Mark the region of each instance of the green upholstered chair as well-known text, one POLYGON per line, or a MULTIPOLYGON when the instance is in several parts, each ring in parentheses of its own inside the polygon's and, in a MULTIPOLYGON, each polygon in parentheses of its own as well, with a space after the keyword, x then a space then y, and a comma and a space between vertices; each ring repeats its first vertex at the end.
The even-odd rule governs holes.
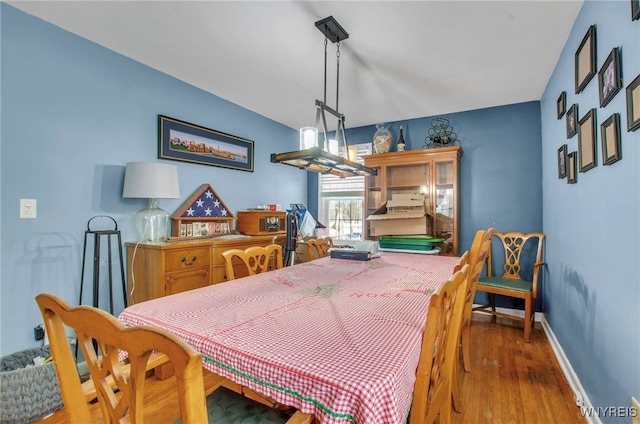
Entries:
POLYGON ((544 234, 535 232, 526 234, 519 232, 495 232, 493 236, 499 239, 504 250, 503 274, 499 275, 493 271, 496 267, 493 261, 498 259, 496 253, 491 248, 487 257, 487 277, 479 279, 476 290, 488 293, 490 303, 473 308, 473 311, 483 312, 502 317, 524 322, 524 340, 529 343, 535 314, 535 307, 540 270, 544 262, 542 261, 544 234), (525 308, 524 317, 496 311, 495 294, 523 299, 525 308))

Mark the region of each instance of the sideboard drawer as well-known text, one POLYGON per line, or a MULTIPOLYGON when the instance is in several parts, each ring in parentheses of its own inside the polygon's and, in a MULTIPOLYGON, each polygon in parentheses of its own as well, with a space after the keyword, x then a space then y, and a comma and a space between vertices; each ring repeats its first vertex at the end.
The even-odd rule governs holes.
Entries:
POLYGON ((211 264, 210 257, 211 248, 209 247, 195 248, 167 251, 166 258, 166 271, 175 271, 186 270, 199 267, 207 267, 211 264))

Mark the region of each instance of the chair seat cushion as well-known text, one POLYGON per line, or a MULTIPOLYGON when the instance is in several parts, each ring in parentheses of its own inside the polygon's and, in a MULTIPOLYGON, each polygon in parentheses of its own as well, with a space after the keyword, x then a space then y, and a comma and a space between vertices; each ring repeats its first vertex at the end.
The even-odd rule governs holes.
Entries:
MULTIPOLYGON (((525 292, 532 292, 532 282, 498 277, 484 278, 479 278, 478 285, 490 286, 491 287, 502 288, 520 291, 525 292)), ((482 288, 477 288, 480 290, 482 288)))
MULTIPOLYGON (((286 422, 291 417, 283 412, 268 407, 246 397, 224 387, 220 387, 208 396, 206 400, 209 423, 220 424, 281 424, 286 422)), ((178 424, 182 420, 178 420, 173 423, 178 424)))

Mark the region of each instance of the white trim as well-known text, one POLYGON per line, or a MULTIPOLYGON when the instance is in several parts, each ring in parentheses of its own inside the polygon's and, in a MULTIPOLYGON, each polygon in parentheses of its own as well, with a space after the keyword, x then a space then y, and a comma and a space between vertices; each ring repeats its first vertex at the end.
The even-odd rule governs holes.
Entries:
MULTIPOLYGON (((542 314, 541 324, 563 372, 574 394, 574 398, 578 407, 593 411, 593 406, 570 363, 544 315, 542 314)), ((590 414, 590 416, 584 416, 588 424, 603 424, 597 414, 590 414)))

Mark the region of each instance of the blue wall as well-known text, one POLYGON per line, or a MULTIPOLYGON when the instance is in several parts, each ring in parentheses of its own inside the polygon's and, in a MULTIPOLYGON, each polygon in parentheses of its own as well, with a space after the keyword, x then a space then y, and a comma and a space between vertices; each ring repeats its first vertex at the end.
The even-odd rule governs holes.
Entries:
MULTIPOLYGON (((181 200, 158 200, 161 207, 172 213, 203 183, 209 183, 233 212, 260 204, 279 203, 285 205, 306 201, 306 173, 294 168, 270 163, 270 152, 295 150, 299 141, 297 131, 263 117, 26 14, 3 3, 1 9, 2 68, 1 191, 1 353, 6 354, 34 346, 33 327, 43 322, 34 300, 35 295, 43 291, 53 292, 73 303, 78 301, 84 234, 89 219, 96 215, 110 215, 118 221, 124 242, 136 240, 133 214, 145 206, 146 200, 121 198, 125 165, 130 161, 157 161, 157 115, 162 114, 255 141, 255 169, 253 173, 174 161, 165 161, 178 166, 181 200), (19 219, 19 198, 38 199, 38 217, 34 220, 19 219)), ((85 293, 90 293, 92 279, 90 271, 85 278, 85 293)), ((103 253, 101 274, 105 275, 106 257, 103 253)))
MULTIPOLYGON (((547 286, 544 296, 544 309, 551 326, 594 406, 607 407, 630 406, 630 396, 640 399, 640 169, 640 130, 628 133, 626 123, 625 90, 620 91, 604 109, 599 107, 597 74, 589 83, 584 91, 576 95, 574 88, 574 55, 590 25, 596 25, 597 70, 601 67, 613 47, 622 47, 622 69, 625 88, 640 72, 640 21, 631 21, 630 4, 626 1, 587 1, 581 11, 541 100, 544 230, 547 235, 547 286), (571 185, 557 175, 557 149, 567 143, 569 153, 578 150, 578 136, 567 139, 564 119, 556 120, 556 101, 562 91, 567 92, 567 107, 577 102, 580 118, 591 108, 596 108, 598 129, 597 140, 597 167, 578 175, 577 184, 571 185), (610 166, 602 166, 600 126, 613 112, 621 114, 622 160, 610 166)), ((603 422, 630 422, 629 418, 606 417, 603 422)))

